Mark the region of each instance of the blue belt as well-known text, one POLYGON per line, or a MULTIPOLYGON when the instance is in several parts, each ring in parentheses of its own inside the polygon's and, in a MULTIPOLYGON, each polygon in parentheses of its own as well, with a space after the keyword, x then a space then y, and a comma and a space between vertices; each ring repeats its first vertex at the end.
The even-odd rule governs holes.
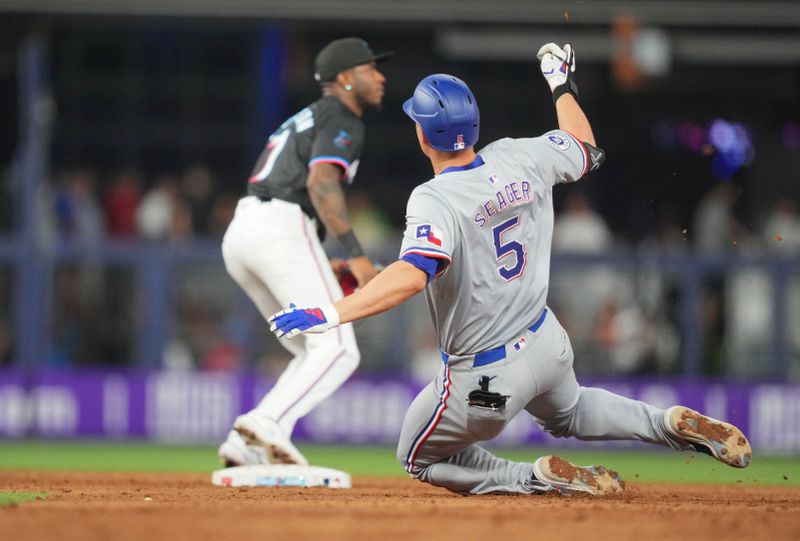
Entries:
MULTIPOLYGON (((474 355, 472 367, 478 367, 490 364, 506 358, 506 345, 502 345, 497 347, 474 355)), ((548 311, 546 307, 537 320, 528 330, 535 333, 541 326, 545 320, 548 311)), ((449 358, 448 354, 444 352, 440 352, 443 362, 447 363, 449 358)))

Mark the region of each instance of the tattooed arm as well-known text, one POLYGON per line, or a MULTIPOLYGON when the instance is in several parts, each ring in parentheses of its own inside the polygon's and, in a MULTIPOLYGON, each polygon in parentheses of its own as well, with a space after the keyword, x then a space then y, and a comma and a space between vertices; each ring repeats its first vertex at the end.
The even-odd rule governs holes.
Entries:
POLYGON ((307 186, 311 201, 327 230, 339 239, 348 254, 348 260, 351 271, 357 280, 360 288, 376 275, 377 271, 372 263, 364 254, 353 232, 346 206, 344 193, 341 187, 342 170, 336 165, 328 163, 316 163, 311 168, 307 181, 307 186))

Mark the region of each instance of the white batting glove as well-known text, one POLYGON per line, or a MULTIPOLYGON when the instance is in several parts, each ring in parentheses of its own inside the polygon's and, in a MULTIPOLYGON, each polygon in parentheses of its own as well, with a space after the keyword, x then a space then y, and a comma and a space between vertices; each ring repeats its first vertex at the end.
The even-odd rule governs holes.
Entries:
POLYGON ((340 316, 333 304, 312 308, 298 308, 291 303, 289 308, 272 315, 268 319, 270 330, 279 338, 285 337, 290 338, 303 333, 323 333, 340 324, 340 316))
POLYGON ((563 49, 554 43, 549 43, 542 46, 538 52, 537 57, 540 61, 540 68, 542 73, 549 85, 552 92, 561 86, 566 85, 571 81, 571 76, 575 71, 575 56, 570 44, 565 44, 563 49))

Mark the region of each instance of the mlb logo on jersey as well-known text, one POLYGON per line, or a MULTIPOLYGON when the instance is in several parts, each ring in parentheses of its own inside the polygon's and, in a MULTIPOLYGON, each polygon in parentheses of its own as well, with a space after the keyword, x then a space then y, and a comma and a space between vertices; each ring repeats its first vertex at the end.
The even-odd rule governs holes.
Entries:
POLYGON ((498 176, 496 174, 492 174, 488 179, 488 182, 492 185, 493 185, 500 181, 499 180, 498 176))
POLYGON ((465 148, 465 146, 463 134, 458 134, 456 143, 454 143, 454 150, 461 150, 465 148))
POLYGON ((429 224, 425 224, 417 227, 416 234, 416 238, 423 238, 427 241, 437 246, 441 247, 442 245, 441 235, 429 224))

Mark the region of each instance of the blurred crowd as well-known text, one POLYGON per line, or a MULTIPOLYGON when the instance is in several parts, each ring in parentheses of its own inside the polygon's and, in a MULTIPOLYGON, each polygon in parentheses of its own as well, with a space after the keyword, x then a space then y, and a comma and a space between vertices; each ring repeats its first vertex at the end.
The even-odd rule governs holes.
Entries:
POLYGON ((151 181, 146 181, 141 172, 134 168, 124 168, 103 182, 93 170, 86 168, 76 168, 63 172, 52 185, 45 187, 40 199, 40 222, 43 230, 58 238, 84 243, 92 243, 106 238, 123 239, 139 239, 156 242, 179 242, 198 237, 221 238, 233 214, 239 195, 229 191, 220 191, 213 172, 204 165, 195 163, 180 174, 164 173, 155 175, 151 181))
MULTIPOLYGON (((220 241, 242 193, 219 189, 222 184, 208 167, 197 163, 179 174, 158 174, 148 178, 134 168, 123 169, 105 180, 88 168, 76 168, 65 172, 41 190, 38 212, 41 233, 53 242, 68 241, 86 245, 115 240, 170 244, 196 239, 220 241)), ((680 275, 657 267, 622 269, 606 261, 601 263, 553 269, 549 302, 572 337, 579 372, 597 374, 677 374, 680 368, 680 275)), ((233 371, 253 369, 279 373, 288 356, 265 331, 263 322, 219 265, 200 264, 176 270, 173 308, 161 364, 165 368, 233 371)), ((98 259, 58 265, 53 296, 52 344, 47 366, 132 365, 136 302, 134 269, 106 264, 98 259)), ((764 213, 756 227, 746 227, 736 218, 737 187, 719 182, 698 203, 690 224, 680 223, 675 209, 661 209, 656 228, 634 249, 644 252, 675 254, 800 256, 800 217, 796 200, 782 198, 764 213)), ((743 377, 764 375, 768 369, 772 299, 770 274, 763 270, 746 268, 707 277, 702 291, 703 372, 709 375, 733 374, 743 377)), ((399 370, 424 378, 429 375, 436 346, 422 298, 402 310, 358 323, 357 330, 365 371, 399 370)), ((552 254, 600 255, 620 253, 631 248, 594 207, 590 195, 578 186, 570 187, 556 215, 552 254)), ((367 192, 348 193, 353 225, 369 256, 386 264, 394 259, 400 242, 402 217, 392 217, 373 203, 367 192)), ((800 275, 789 282, 787 330, 800 328, 800 275)), ((0 314, 0 361, 9 362, 12 347, 9 314, 0 314)), ((789 353, 800 359, 800 339, 795 332, 787 332, 789 353)), ((10 272, 0 272, 0 294, 10 295, 10 272)), ((325 246, 334 255, 339 246, 330 239, 325 246)))
MULTIPOLYGON (((618 267, 596 265, 552 273, 550 301, 571 337, 576 354, 584 365, 581 370, 601 374, 676 374, 680 368, 680 274, 659 268, 641 268, 634 272, 621 272, 618 267)), ((768 271, 758 269, 728 270, 708 274, 702 285, 700 326, 704 342, 702 371, 706 375, 767 376, 770 370, 772 310, 771 279, 768 271)), ((737 218, 734 210, 739 191, 733 184, 719 183, 704 196, 697 206, 690 224, 680 224, 671 209, 663 209, 656 228, 638 247, 642 253, 697 254, 708 256, 800 256, 800 217, 796 202, 788 198, 779 199, 763 216, 763 222, 757 230, 748 229, 737 218)), ((603 254, 616 252, 627 243, 614 235, 601 215, 595 211, 587 194, 576 189, 568 195, 563 209, 557 214, 554 227, 553 254, 603 254)), ((800 337, 790 329, 800 329, 800 278, 799 274, 788 284, 786 334, 789 341, 789 354, 794 356, 794 371, 800 364, 800 337)))
MULTIPOLYGON (((159 173, 148 179, 134 167, 125 168, 105 178, 90 168, 80 167, 60 172, 52 182, 41 187, 37 199, 37 233, 45 246, 55 243, 73 243, 83 247, 99 247, 108 241, 174 244, 196 239, 221 239, 234 211, 239 195, 219 189, 220 183, 209 167, 196 163, 179 174, 159 173)), ((50 367, 113 365, 131 365, 135 335, 137 303, 134 270, 127 266, 106 264, 99 255, 83 259, 78 263, 63 263, 56 266, 52 302, 51 342, 45 364, 50 367)), ((187 293, 182 290, 195 283, 206 273, 193 269, 183 272, 170 334, 186 335, 186 339, 170 337, 164 355, 164 361, 187 367, 197 355, 209 356, 210 345, 203 340, 225 315, 216 295, 207 293, 198 295, 196 286, 187 293), (187 343, 195 344, 196 353, 190 352, 187 343)), ((211 280, 203 286, 207 291, 216 292, 223 272, 211 272, 211 280)))
MULTIPOLYGON (((220 187, 232 183, 220 180, 209 167, 196 163, 178 174, 158 173, 149 178, 136 168, 126 168, 106 177, 87 167, 72 168, 55 176, 53 181, 41 187, 37 197, 37 233, 43 246, 68 245, 101 249, 75 262, 61 262, 56 265, 52 295, 51 342, 44 365, 51 368, 133 365, 137 321, 136 268, 103 260, 102 247, 109 242, 173 246, 197 241, 206 249, 216 250, 244 192, 244 181, 237 193, 220 187)), ((263 321, 224 270, 223 265, 202 262, 177 267, 170 285, 171 305, 166 340, 160 365, 168 369, 241 370, 256 368, 279 371, 287 355, 265 330, 263 321)), ((367 195, 356 191, 348 195, 352 221, 364 248, 375 260, 384 261, 395 254, 400 240, 386 213, 376 207, 367 195)), ((8 301, 4 313, 0 313, 0 365, 10 363, 13 345, 8 301)), ((387 324, 378 318, 362 326, 366 329, 365 345, 383 343, 373 330, 387 324)), ((10 268, 7 276, 0 272, 0 295, 12 296, 10 268)), ((330 238, 325 247, 333 253, 340 248, 330 238)))

